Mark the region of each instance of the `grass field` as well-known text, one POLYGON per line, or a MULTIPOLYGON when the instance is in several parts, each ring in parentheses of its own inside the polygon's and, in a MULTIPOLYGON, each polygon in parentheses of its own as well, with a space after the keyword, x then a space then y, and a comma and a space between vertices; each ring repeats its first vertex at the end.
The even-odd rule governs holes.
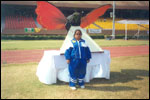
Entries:
MULTIPOLYGON (((33 99, 38 98, 48 98, 46 99, 53 98, 79 98, 83 99, 87 98, 92 99, 92 98, 107 99, 116 99, 114 98, 121 99, 125 98, 130 99, 149 99, 149 55, 145 56, 137 56, 121 57, 111 58, 111 62, 110 69, 111 69, 110 76, 110 80, 102 79, 95 79, 91 80, 91 82, 86 84, 86 88, 84 89, 78 89, 75 91, 70 90, 68 83, 60 82, 62 81, 57 81, 57 84, 49 85, 42 84, 38 79, 36 75, 36 71, 37 69, 38 63, 34 63, 14 64, 1 64, 1 98, 4 99, 14 98, 21 99, 29 98, 33 99)), ((44 49, 58 49, 62 46, 63 40, 30 40, 26 41, 16 40, 1 40, 1 50, 21 50, 44 49)), ((102 47, 117 46, 128 46, 145 45, 149 45, 149 40, 112 40, 112 41, 101 39, 95 39, 96 43, 102 47)))
MULTIPOLYGON (((1 50, 24 50, 39 49, 59 49, 63 43, 64 40, 25 40, 27 41, 19 40, 1 40, 1 50)), ((110 40, 98 39, 94 39, 94 40, 98 45, 102 47, 117 46, 129 46, 144 45, 149 45, 149 40, 126 40, 128 41, 122 40, 118 40, 120 39, 109 41, 110 40)))
POLYGON ((65 82, 58 81, 57 84, 49 85, 41 84, 36 75, 36 71, 38 63, 15 64, 2 64, 1 67, 1 98, 4 99, 14 98, 21 99, 29 98, 33 99, 38 98, 48 98, 46 99, 53 98, 79 98, 83 99, 88 98, 110 99, 111 98, 115 99, 115 98, 119 99, 125 98, 130 99, 128 98, 135 99, 149 99, 149 57, 148 55, 146 56, 122 57, 112 58, 111 61, 110 70, 111 68, 110 76, 110 80, 102 79, 95 79, 91 80, 91 82, 86 84, 86 88, 84 89, 78 89, 75 91, 70 90, 69 86, 68 88, 68 83, 63 83, 65 82))

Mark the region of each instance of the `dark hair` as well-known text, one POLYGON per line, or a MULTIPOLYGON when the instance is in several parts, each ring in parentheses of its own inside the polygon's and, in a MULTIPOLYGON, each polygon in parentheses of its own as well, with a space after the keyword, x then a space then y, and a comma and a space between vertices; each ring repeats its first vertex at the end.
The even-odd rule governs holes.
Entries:
POLYGON ((80 32, 82 36, 82 31, 80 29, 76 29, 78 30, 75 30, 74 35, 75 37, 76 32, 79 31, 80 31, 80 32))

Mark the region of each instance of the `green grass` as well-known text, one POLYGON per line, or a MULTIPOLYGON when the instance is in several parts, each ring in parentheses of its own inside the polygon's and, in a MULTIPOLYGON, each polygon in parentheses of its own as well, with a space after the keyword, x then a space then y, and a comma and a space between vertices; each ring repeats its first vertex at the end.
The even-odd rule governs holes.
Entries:
POLYGON ((1 42, 2 46, 1 45, 3 51, 4 50, 25 50, 40 49, 56 49, 60 48, 63 42, 63 40, 25 40, 27 41, 21 40, 12 40, 6 41, 7 40, 1 42))
POLYGON ((144 45, 149 45, 149 40, 120 40, 122 39, 111 40, 97 39, 95 39, 95 42, 102 47, 106 47, 115 46, 131 46, 144 45))
POLYGON ((111 99, 111 98, 116 99, 114 98, 121 99, 125 98, 130 99, 128 98, 135 99, 149 99, 149 57, 148 55, 146 56, 138 56, 120 57, 112 58, 111 61, 110 70, 111 68, 110 76, 110 80, 102 79, 92 79, 90 83, 86 83, 86 88, 84 89, 78 89, 75 91, 70 90, 68 83, 63 83, 65 82, 58 81, 57 84, 50 85, 46 85, 40 82, 37 77, 36 75, 36 71, 38 63, 15 64, 2 64, 1 71, 1 98, 4 99, 15 98, 20 99, 31 98, 29 99, 42 98, 48 98, 46 99, 53 98, 79 98, 83 99, 88 98, 111 99))
MULTIPOLYGON (((25 50, 40 49, 59 49, 63 43, 64 40, 1 40, 1 49, 4 50, 25 50)), ((94 39, 94 40, 98 45, 102 47, 115 46, 129 46, 144 45, 149 45, 149 40, 126 40, 128 41, 122 40, 117 40, 119 39, 108 41, 110 40, 98 39, 94 39)))

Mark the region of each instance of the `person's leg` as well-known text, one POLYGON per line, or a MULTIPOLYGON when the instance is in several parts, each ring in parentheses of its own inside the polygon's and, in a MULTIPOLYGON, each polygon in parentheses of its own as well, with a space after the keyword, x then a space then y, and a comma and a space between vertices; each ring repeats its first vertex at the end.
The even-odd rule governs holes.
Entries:
POLYGON ((78 62, 77 60, 71 60, 69 66, 69 73, 70 77, 69 84, 70 87, 75 87, 77 82, 77 72, 78 68, 77 70, 78 62))
POLYGON ((79 68, 78 83, 79 86, 84 86, 84 80, 86 73, 86 68, 87 64, 86 60, 81 60, 79 68))
POLYGON ((69 82, 69 86, 72 87, 76 87, 77 81, 76 77, 74 80, 72 77, 70 77, 69 82))

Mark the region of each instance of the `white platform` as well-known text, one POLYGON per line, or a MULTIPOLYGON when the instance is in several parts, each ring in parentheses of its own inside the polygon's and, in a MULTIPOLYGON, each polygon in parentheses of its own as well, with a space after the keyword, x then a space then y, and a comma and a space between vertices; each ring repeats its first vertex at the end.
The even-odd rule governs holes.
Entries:
MULTIPOLYGON (((69 77, 68 64, 66 62, 64 55, 60 55, 60 51, 56 50, 50 50, 48 51, 44 51, 44 54, 41 60, 38 65, 36 74, 41 82, 47 84, 52 84, 57 82, 57 78, 62 81, 67 82, 69 82, 69 77)), ((104 50, 104 53, 92 53, 92 60, 91 58, 90 63, 87 64, 87 71, 85 79, 85 82, 90 82, 91 79, 96 78, 103 78, 110 79, 110 52, 106 50, 104 50)))

